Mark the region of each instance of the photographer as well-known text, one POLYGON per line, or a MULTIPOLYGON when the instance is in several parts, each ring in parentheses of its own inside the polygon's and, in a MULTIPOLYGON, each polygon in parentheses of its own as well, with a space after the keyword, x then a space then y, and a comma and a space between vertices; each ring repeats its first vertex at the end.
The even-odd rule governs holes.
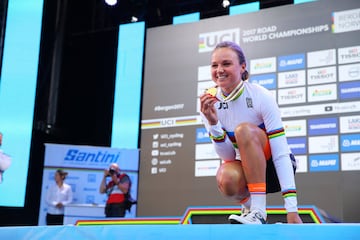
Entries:
POLYGON ((130 179, 128 175, 124 174, 120 174, 120 170, 118 165, 114 163, 109 166, 109 169, 104 170, 104 174, 100 186, 100 193, 107 193, 108 197, 105 208, 105 213, 106 217, 124 217, 126 212, 125 199, 130 187, 130 179), (109 176, 110 180, 108 184, 106 180, 109 176))

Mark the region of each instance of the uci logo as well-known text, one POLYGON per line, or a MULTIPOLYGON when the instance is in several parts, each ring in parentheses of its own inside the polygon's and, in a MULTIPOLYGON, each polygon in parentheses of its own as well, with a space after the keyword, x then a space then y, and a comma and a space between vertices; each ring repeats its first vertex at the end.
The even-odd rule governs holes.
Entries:
POLYGON ((176 123, 175 119, 164 119, 160 121, 160 125, 163 126, 174 126, 176 123))
POLYGON ((233 29, 229 29, 221 31, 205 33, 200 34, 199 37, 199 53, 208 52, 212 51, 217 44, 224 41, 231 41, 236 43, 240 43, 240 30, 239 28, 235 28, 233 29))

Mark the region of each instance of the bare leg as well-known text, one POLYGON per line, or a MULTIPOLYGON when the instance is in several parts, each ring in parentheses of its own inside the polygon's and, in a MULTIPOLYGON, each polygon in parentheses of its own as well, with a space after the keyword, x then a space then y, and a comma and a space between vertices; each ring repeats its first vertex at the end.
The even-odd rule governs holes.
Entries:
POLYGON ((218 187, 221 193, 225 196, 231 198, 240 202, 245 199, 249 198, 250 195, 248 190, 246 181, 241 162, 236 160, 234 161, 229 161, 222 164, 219 169, 216 176, 218 187))
POLYGON ((239 149, 245 177, 247 184, 248 189, 250 193, 251 203, 250 211, 254 213, 259 212, 262 216, 266 220, 266 160, 264 152, 264 148, 268 140, 266 135, 264 131, 259 128, 255 125, 247 123, 245 123, 238 126, 235 130, 235 136, 237 144, 239 149))
POLYGON ((241 124, 235 129, 235 136, 236 140, 240 153, 243 169, 247 182, 248 183, 254 183, 265 182, 266 178, 266 161, 265 156, 263 150, 265 145, 267 141, 267 137, 264 131, 255 125, 247 123, 241 124))

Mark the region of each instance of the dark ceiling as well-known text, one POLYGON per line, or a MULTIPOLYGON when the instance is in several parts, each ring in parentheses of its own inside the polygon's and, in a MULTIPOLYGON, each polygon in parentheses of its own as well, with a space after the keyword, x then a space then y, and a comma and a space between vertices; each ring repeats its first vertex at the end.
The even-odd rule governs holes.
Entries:
MULTIPOLYGON (((67 19, 71 21, 72 28, 73 32, 82 32, 92 30, 97 30, 105 28, 116 27, 120 24, 130 23, 132 15, 137 17, 139 21, 145 21, 148 28, 171 24, 173 17, 189 13, 200 12, 201 19, 225 15, 229 13, 229 9, 222 6, 222 0, 119 0, 115 6, 106 5, 105 0, 86 0, 85 5, 83 1, 74 1, 68 0, 68 14, 67 19)), ((289 4, 293 4, 293 0, 259 0, 261 9, 289 4)), ((231 6, 253 2, 256 0, 230 0, 231 6)))

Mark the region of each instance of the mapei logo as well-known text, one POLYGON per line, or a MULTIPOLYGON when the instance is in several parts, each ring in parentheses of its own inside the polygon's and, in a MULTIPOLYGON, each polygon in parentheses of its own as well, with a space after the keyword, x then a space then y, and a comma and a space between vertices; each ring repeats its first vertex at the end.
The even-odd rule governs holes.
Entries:
POLYGON ((310 171, 313 172, 335 171, 337 171, 339 170, 339 158, 338 154, 325 154, 323 155, 310 155, 309 159, 310 165, 310 171))
POLYGON ((253 84, 254 83, 258 84, 268 89, 275 89, 276 87, 276 75, 274 74, 264 74, 260 75, 255 75, 251 76, 250 80, 253 84))
POLYGON ((231 41, 236 43, 240 43, 240 30, 239 28, 235 28, 233 29, 229 29, 221 31, 214 32, 202 33, 199 36, 199 41, 198 45, 199 53, 208 52, 212 51, 217 44, 224 41, 231 41))
POLYGON ((305 66, 305 54, 295 54, 297 55, 280 56, 278 59, 278 70, 281 71, 285 71, 299 69, 303 69, 305 66))
POLYGON ((347 135, 342 135, 340 136, 341 146, 341 151, 346 152, 356 152, 360 151, 360 134, 349 134, 347 135))

